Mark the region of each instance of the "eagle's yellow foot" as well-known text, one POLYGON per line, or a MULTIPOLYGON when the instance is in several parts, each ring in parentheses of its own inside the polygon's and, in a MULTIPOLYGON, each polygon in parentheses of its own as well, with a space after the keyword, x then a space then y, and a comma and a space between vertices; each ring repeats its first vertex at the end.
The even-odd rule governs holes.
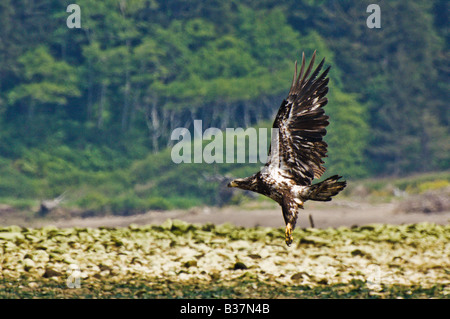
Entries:
POLYGON ((290 223, 289 222, 286 226, 285 235, 285 241, 287 246, 290 246, 292 244, 293 238, 292 233, 293 229, 290 223))

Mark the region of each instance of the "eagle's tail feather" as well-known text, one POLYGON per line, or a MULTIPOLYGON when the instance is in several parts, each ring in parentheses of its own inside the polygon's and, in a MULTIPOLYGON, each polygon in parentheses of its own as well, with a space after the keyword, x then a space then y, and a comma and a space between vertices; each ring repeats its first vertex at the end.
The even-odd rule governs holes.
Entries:
POLYGON ((309 199, 317 201, 330 201, 332 196, 336 195, 346 187, 346 181, 338 181, 342 176, 335 175, 319 183, 310 186, 310 190, 309 199))

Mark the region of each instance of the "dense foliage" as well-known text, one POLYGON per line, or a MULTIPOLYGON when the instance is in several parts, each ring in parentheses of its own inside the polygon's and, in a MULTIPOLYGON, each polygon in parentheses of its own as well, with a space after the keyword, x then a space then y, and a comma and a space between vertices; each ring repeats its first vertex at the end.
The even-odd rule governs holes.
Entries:
POLYGON ((258 165, 187 164, 176 165, 170 161, 171 131, 178 126, 192 129, 193 120, 202 119, 204 128, 248 127, 259 125, 268 127, 290 85, 294 62, 304 50, 308 58, 314 50, 332 66, 329 99, 327 112, 332 118, 327 138, 330 159, 326 162, 330 173, 338 173, 350 178, 387 175, 403 175, 418 172, 449 169, 449 66, 448 1, 380 1, 382 26, 379 30, 366 27, 368 1, 250 0, 241 1, 77 0, 81 13, 81 28, 68 28, 66 7, 73 1, 34 0, 4 0, 0 8, 0 197, 37 198, 56 196, 67 190, 77 205, 87 208, 117 211, 188 206, 203 203, 214 204, 229 199, 221 193, 220 176, 253 172, 258 165))

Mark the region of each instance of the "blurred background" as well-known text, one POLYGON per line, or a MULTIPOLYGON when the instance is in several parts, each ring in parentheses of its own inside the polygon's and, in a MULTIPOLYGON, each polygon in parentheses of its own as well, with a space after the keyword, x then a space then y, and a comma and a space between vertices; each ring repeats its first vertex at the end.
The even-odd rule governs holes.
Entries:
POLYGON ((377 1, 381 9, 381 28, 368 29, 366 8, 375 1, 247 0, 242 1, 158 0, 87 0, 67 1, 43 0, 2 0, 0 4, 0 218, 21 214, 27 218, 44 217, 57 207, 61 216, 129 215, 148 211, 245 203, 246 193, 233 193, 226 189, 224 180, 231 177, 244 177, 258 170, 262 164, 174 164, 171 159, 171 132, 178 127, 192 128, 194 120, 203 120, 203 128, 271 127, 273 118, 290 87, 295 60, 301 59, 302 51, 309 58, 314 51, 331 66, 329 100, 326 110, 331 119, 326 141, 329 145, 326 176, 341 174, 350 182, 345 196, 361 197, 375 194, 390 197, 448 188, 450 178, 449 107, 450 95, 449 2, 445 0, 377 1), (66 6, 76 3, 81 10, 81 28, 68 28, 66 6))

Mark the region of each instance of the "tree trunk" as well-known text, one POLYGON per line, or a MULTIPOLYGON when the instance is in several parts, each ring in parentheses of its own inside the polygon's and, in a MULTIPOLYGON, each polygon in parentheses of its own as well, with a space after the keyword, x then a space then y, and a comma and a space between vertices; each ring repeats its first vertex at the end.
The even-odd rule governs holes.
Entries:
MULTIPOLYGON (((93 78, 92 63, 90 59, 87 59, 89 73, 88 71, 88 90, 87 95, 88 93, 87 100, 87 121, 89 122, 93 119, 92 115, 93 111, 92 109, 93 101, 93 78)), ((85 29, 86 37, 88 41, 88 44, 91 44, 91 37, 89 29, 85 29)))
POLYGON ((228 102, 224 102, 225 106, 223 109, 223 114, 221 124, 221 129, 226 129, 224 128, 228 127, 229 122, 230 118, 230 111, 231 113, 230 105, 228 102))
POLYGON ((98 129, 102 129, 103 125, 103 123, 104 117, 103 119, 104 104, 106 89, 106 84, 102 82, 100 97, 98 113, 97 126, 98 129))
POLYGON ((246 100, 245 102, 244 100, 243 105, 244 110, 243 108, 244 117, 243 115, 244 123, 244 127, 246 128, 250 126, 251 125, 250 116, 249 112, 250 114, 249 108, 246 100))
POLYGON ((89 123, 92 119, 92 111, 93 95, 93 91, 92 87, 93 85, 92 74, 92 70, 91 63, 89 60, 88 64, 89 66, 88 79, 88 83, 87 102, 87 120, 89 123))
MULTIPOLYGON (((122 112, 122 117, 121 124, 122 132, 125 132, 127 129, 127 124, 129 109, 129 105, 130 83, 130 76, 129 63, 129 59, 127 56, 126 60, 125 71, 125 83, 124 96, 124 100, 122 112)), ((130 42, 127 38, 126 42, 127 54, 129 53, 130 42)))
POLYGON ((152 103, 151 113, 152 129, 152 139, 153 149, 155 153, 159 151, 159 145, 158 140, 161 135, 161 131, 160 122, 157 109, 157 101, 155 98, 152 103))
POLYGON ((128 129, 131 130, 135 121, 136 116, 136 112, 138 108, 138 94, 133 94, 133 96, 130 113, 128 124, 128 129))

